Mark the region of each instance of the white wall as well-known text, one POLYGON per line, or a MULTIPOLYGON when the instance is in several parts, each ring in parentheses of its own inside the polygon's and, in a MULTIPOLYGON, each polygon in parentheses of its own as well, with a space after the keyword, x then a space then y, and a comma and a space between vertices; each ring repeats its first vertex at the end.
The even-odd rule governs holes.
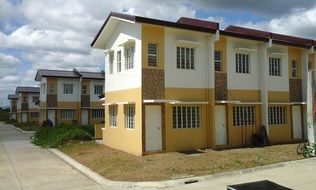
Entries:
POLYGON ((104 82, 99 80, 90 80, 90 102, 98 102, 100 101, 98 96, 100 95, 98 94, 94 94, 94 86, 97 85, 103 85, 103 91, 104 89, 104 82))
POLYGON ((244 39, 240 39, 228 37, 227 40, 227 85, 228 89, 254 90, 259 90, 259 75, 258 54, 259 50, 258 49, 258 42, 244 39), (236 69, 235 54, 238 53, 245 53, 250 55, 250 73, 244 74, 240 73, 236 73, 236 69), (256 51, 257 52, 249 51, 242 51, 235 48, 241 48, 239 47, 251 49, 255 49, 256 51))
POLYGON ((281 58, 281 76, 269 76, 269 70, 267 71, 268 83, 268 90, 271 91, 289 91, 289 84, 288 61, 288 50, 287 46, 273 45, 272 47, 267 49, 267 63, 269 66, 269 57, 272 57, 281 58), (280 53, 285 55, 275 55, 275 53, 280 53))
POLYGON ((17 103, 17 110, 20 110, 21 109, 22 97, 20 92, 18 95, 18 99, 16 105, 17 103))
POLYGON ((79 102, 79 79, 60 78, 59 78, 57 82, 58 93, 57 97, 57 101, 60 102, 79 102), (64 90, 63 88, 64 84, 73 84, 73 94, 64 94, 64 90))
POLYGON ((33 101, 33 97, 36 97, 34 96, 38 97, 41 95, 37 93, 29 93, 28 96, 28 101, 29 109, 32 108, 39 108, 33 101))
MULTIPOLYGON (((207 38, 206 34, 198 32, 188 31, 176 29, 166 28, 165 31, 165 87, 188 88, 207 88, 207 71, 206 56, 207 58, 206 51, 206 38, 207 38), (195 48, 195 70, 177 69, 176 60, 176 49, 177 45, 184 47, 191 47, 195 48), (177 40, 184 40, 197 42, 200 43, 195 45, 188 43, 177 43, 177 40)), ((214 84, 209 87, 213 88, 214 84)))
POLYGON ((47 87, 47 78, 42 77, 40 83, 40 101, 42 102, 46 102, 47 87), (45 90, 44 92, 43 85, 45 85, 45 90))
POLYGON ((114 74, 109 74, 109 53, 105 57, 105 68, 106 72, 105 76, 105 92, 108 92, 120 90, 136 88, 141 88, 141 51, 142 47, 141 40, 141 24, 134 24, 122 21, 123 22, 119 22, 116 28, 113 32, 106 45, 105 49, 114 50, 114 63, 113 68, 114 74), (135 41, 134 68, 129 70, 124 70, 125 61, 124 54, 124 47, 120 45, 128 41, 130 39, 136 40, 135 41), (120 49, 122 53, 122 71, 117 74, 117 53, 120 49))

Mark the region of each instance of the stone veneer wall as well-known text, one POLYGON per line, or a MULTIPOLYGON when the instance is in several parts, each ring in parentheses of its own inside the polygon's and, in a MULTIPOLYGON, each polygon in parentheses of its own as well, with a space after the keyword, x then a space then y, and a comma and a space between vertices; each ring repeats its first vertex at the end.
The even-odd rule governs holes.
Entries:
POLYGON ((293 102, 301 102, 302 100, 302 88, 301 79, 290 79, 289 83, 290 95, 290 101, 293 102))
POLYGON ((142 99, 164 99, 165 95, 165 87, 164 74, 164 70, 152 69, 143 69, 142 72, 142 99))
POLYGON ((227 100, 228 95, 227 94, 227 74, 225 73, 220 73, 216 72, 215 75, 215 100, 219 101, 223 100, 227 100))

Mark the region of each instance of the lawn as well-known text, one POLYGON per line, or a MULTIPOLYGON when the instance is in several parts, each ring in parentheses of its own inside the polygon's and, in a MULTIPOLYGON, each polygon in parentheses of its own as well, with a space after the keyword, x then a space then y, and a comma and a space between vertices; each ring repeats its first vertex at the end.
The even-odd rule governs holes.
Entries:
POLYGON ((0 121, 8 121, 9 119, 9 111, 0 111, 0 121))
POLYGON ((302 159, 302 156, 296 155, 296 150, 297 144, 279 145, 270 146, 262 148, 249 148, 215 151, 209 151, 196 155, 189 155, 175 152, 154 154, 141 157, 135 156, 116 150, 107 147, 93 142, 86 142, 82 144, 74 143, 70 143, 60 148, 60 150, 94 171, 107 178, 112 180, 135 181, 149 181, 164 180, 189 176, 197 176, 213 174, 223 172, 248 168, 292 160, 302 159))

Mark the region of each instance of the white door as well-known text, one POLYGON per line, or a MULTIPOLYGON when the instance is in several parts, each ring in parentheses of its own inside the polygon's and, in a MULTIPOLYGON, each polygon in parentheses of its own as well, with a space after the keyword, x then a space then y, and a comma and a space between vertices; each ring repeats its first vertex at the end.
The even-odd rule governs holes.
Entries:
POLYGON ((16 120, 16 114, 14 113, 13 112, 12 117, 11 119, 16 120))
POLYGON ((226 138, 226 110, 225 106, 215 106, 215 113, 216 131, 216 145, 226 145, 227 143, 226 138))
POLYGON ((292 106, 292 116, 293 132, 293 138, 296 139, 301 139, 302 137, 302 128, 301 111, 301 106, 292 106))
POLYGON ((145 106, 145 115, 146 113, 145 122, 146 127, 145 131, 146 135, 145 137, 146 145, 146 151, 158 151, 162 150, 162 146, 161 125, 161 106, 157 105, 152 105, 150 106, 145 106))
POLYGON ((88 125, 88 117, 89 119, 88 115, 89 117, 88 110, 82 110, 81 119, 81 124, 84 125, 88 125))
POLYGON ((22 113, 22 122, 27 122, 27 113, 22 113))
POLYGON ((48 110, 47 113, 47 117, 53 124, 54 127, 55 125, 55 110, 48 110))

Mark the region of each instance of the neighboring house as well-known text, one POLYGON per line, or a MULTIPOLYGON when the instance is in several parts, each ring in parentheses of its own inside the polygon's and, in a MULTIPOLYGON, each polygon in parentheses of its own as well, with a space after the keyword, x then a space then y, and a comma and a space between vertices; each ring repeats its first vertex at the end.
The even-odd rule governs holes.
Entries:
POLYGON ((47 70, 39 69, 34 80, 40 82, 40 104, 41 114, 40 123, 48 119, 51 120, 54 126, 61 123, 76 124, 80 124, 84 125, 102 123, 104 122, 104 108, 101 103, 98 96, 104 93, 104 72, 80 72, 74 69, 73 71, 51 70, 47 70))
POLYGON ((39 100, 39 94, 40 88, 38 87, 17 87, 15 93, 17 97, 16 102, 16 113, 15 117, 19 123, 30 122, 35 121, 36 123, 39 119, 39 105, 38 107, 37 103, 39 100))
POLYGON ((10 120, 17 120, 17 105, 18 95, 14 94, 10 94, 8 95, 8 99, 10 102, 10 120))
POLYGON ((262 125, 266 127, 271 143, 286 143, 302 139, 304 133, 306 106, 306 82, 308 62, 312 66, 315 62, 313 52, 313 40, 299 38, 233 26, 229 26, 224 30, 219 30, 219 23, 181 17, 177 22, 171 22, 117 13, 112 12, 102 26, 97 35, 91 44, 92 48, 104 49, 106 63, 105 104, 105 127, 103 131, 103 143, 108 146, 137 155, 160 151, 181 151, 204 148, 226 148, 247 146, 251 145, 253 134, 258 134, 262 125))

